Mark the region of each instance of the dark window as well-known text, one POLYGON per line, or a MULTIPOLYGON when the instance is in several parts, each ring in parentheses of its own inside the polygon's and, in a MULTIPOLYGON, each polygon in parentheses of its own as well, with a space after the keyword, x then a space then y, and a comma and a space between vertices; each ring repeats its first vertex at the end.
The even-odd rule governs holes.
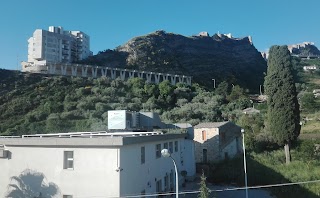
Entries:
POLYGON ((171 154, 173 151, 173 142, 169 142, 169 150, 171 154))
POLYGON ((161 156, 161 144, 157 144, 156 147, 156 158, 160 158, 161 156))
POLYGON ((175 141, 174 144, 175 148, 175 152, 178 152, 178 141, 175 141))
POLYGON ((144 164, 145 162, 145 147, 143 147, 145 146, 141 147, 141 164, 144 164))
POLYGON ((73 164, 74 160, 73 155, 73 151, 64 151, 64 169, 73 169, 74 167, 74 162, 73 164))

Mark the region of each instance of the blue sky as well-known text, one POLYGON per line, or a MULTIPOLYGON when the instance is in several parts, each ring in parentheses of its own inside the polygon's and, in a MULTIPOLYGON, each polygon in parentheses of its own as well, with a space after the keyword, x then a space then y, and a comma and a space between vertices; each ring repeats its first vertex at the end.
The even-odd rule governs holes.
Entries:
POLYGON ((132 38, 159 30, 163 30, 188 36, 196 34, 202 31, 207 31, 211 35, 217 32, 224 33, 231 33, 235 37, 252 36, 254 45, 259 51, 263 51, 275 44, 281 45, 299 43, 305 41, 315 42, 316 46, 320 47, 320 0, 231 0, 227 1, 219 0, 204 0, 200 1, 180 0, 95 0, 88 1, 72 0, 8 0, 1 2, 0 13, 1 34, 0 39, 0 68, 9 69, 20 69, 20 61, 27 60, 27 39, 32 36, 35 29, 46 29, 50 26, 61 26, 68 30, 80 30, 88 34, 91 40, 91 49, 94 54, 105 49, 113 49, 117 46, 123 44, 132 38))

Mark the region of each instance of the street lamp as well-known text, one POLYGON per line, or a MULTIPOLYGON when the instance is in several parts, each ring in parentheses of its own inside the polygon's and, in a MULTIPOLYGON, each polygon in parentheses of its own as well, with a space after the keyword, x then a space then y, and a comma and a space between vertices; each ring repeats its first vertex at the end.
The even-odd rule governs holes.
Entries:
POLYGON ((178 173, 176 163, 174 159, 172 158, 171 154, 168 149, 162 149, 161 152, 162 156, 165 157, 170 157, 172 160, 174 165, 175 171, 176 187, 176 198, 178 198, 178 173))
POLYGON ((241 129, 243 144, 243 149, 244 161, 244 165, 245 181, 245 186, 246 194, 246 198, 248 198, 248 192, 247 177, 246 164, 246 160, 245 147, 244 138, 244 134, 245 130, 243 129, 241 129))
POLYGON ((216 86, 215 79, 211 79, 213 80, 213 87, 215 90, 216 86))

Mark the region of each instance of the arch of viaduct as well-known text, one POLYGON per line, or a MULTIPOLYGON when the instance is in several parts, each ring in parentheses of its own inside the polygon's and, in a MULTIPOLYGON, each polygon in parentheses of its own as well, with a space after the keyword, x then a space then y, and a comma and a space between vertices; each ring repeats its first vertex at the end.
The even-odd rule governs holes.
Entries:
POLYGON ((143 71, 134 70, 115 68, 110 67, 94 66, 90 65, 70 64, 46 64, 42 70, 41 74, 42 73, 57 75, 73 76, 98 78, 99 77, 110 77, 111 79, 115 79, 119 76, 121 80, 125 80, 131 78, 138 77, 144 79, 148 82, 158 84, 163 81, 169 80, 173 86, 177 83, 184 83, 191 86, 191 82, 192 76, 178 75, 171 74, 143 71))

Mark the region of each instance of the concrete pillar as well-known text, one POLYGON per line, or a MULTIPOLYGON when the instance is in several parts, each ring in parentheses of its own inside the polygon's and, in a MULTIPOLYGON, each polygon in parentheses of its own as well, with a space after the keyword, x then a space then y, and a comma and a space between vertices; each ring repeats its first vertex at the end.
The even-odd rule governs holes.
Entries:
POLYGON ((88 65, 84 66, 82 66, 82 77, 87 77, 87 75, 88 65))
POLYGON ((178 82, 180 83, 184 83, 185 76, 183 76, 179 75, 178 78, 178 82))
POLYGON ((134 78, 136 71, 134 69, 133 71, 129 71, 129 78, 134 78))
POLYGON ((117 69, 116 68, 112 68, 111 71, 111 78, 114 79, 116 78, 116 71, 117 69))
POLYGON ((171 84, 174 85, 176 84, 176 79, 177 75, 170 75, 171 77, 171 84))
POLYGON ((107 75, 107 68, 102 68, 101 66, 101 75, 102 77, 106 77, 107 75))
POLYGON ((77 72, 78 74, 77 70, 78 72, 78 63, 75 67, 74 65, 72 66, 71 67, 72 76, 77 76, 77 72))
POLYGON ((67 75, 67 71, 66 73, 67 69, 67 64, 65 65, 61 65, 60 69, 61 73, 61 75, 67 75))
POLYGON ((91 71, 92 75, 93 78, 97 78, 97 73, 98 67, 97 66, 95 67, 92 66, 91 70, 92 69, 91 71))
POLYGON ((158 84, 159 84, 161 73, 156 74, 154 75, 155 79, 155 83, 158 84))
POLYGON ((125 80, 125 78, 127 70, 120 70, 120 76, 121 80, 125 80))
POLYGON ((147 82, 150 83, 152 82, 152 78, 153 72, 149 72, 151 73, 146 73, 147 82))
POLYGON ((187 85, 191 86, 191 77, 186 77, 187 85))
POLYGON ((56 72, 56 65, 55 64, 53 65, 49 65, 49 74, 55 74, 56 72))
POLYGON ((138 77, 143 79, 144 77, 144 75, 145 71, 140 72, 136 73, 138 74, 138 77))
POLYGON ((169 80, 168 79, 169 74, 161 74, 163 78, 163 81, 169 80))

